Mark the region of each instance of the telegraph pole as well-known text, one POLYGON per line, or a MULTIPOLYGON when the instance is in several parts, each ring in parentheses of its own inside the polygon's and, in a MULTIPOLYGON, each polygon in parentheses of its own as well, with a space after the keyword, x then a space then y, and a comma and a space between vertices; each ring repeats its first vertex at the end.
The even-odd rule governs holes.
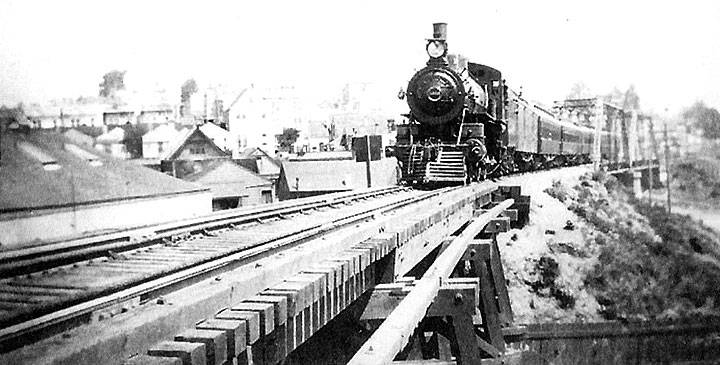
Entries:
POLYGON ((671 212, 671 189, 670 185, 671 181, 671 175, 669 165, 669 146, 667 126, 667 121, 665 121, 664 128, 665 152, 665 160, 666 174, 667 196, 667 211, 669 215, 671 212))

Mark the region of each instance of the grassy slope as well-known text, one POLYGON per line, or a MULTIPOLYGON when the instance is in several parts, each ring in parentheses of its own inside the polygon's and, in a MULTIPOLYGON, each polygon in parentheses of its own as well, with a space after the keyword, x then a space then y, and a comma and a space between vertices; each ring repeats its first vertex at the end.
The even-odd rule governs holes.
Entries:
POLYGON ((595 265, 587 273, 584 280, 588 290, 597 298, 602 316, 607 319, 621 318, 638 319, 679 316, 720 311, 720 292, 717 288, 720 281, 720 235, 684 216, 675 214, 668 216, 659 208, 650 208, 638 205, 617 183, 612 177, 601 177, 595 180, 588 176, 583 178, 580 184, 571 188, 558 183, 548 190, 549 194, 563 201, 568 208, 582 218, 598 232, 592 237, 588 237, 587 245, 597 258, 595 265))

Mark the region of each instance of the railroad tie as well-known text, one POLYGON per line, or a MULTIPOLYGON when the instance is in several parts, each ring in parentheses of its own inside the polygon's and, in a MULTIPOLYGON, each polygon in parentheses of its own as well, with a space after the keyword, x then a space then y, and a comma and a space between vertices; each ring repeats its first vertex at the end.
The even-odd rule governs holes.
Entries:
POLYGON ((140 355, 133 356, 124 362, 123 361, 123 365, 183 365, 183 360, 178 357, 165 357, 145 355, 140 355))
POLYGON ((310 321, 306 321, 304 327, 305 331, 304 342, 324 324, 325 316, 324 310, 321 309, 324 305, 324 297, 327 286, 326 276, 323 274, 305 274, 301 273, 293 276, 285 281, 291 283, 299 283, 306 286, 312 290, 306 300, 306 304, 310 310, 310 321))
POLYGON ((302 309, 299 302, 300 292, 298 291, 292 291, 268 289, 260 293, 261 296, 266 297, 281 297, 285 299, 287 305, 285 331, 285 351, 287 355, 296 348, 302 342, 298 341, 301 336, 302 326, 302 309))
POLYGON ((206 319, 196 325, 196 329, 203 330, 220 330, 225 331, 227 342, 227 358, 232 359, 236 357, 246 349, 246 322, 239 320, 206 319))
POLYGON ((181 359, 183 365, 207 365, 206 356, 205 344, 201 343, 170 341, 164 341, 155 345, 148 350, 147 354, 151 356, 166 357, 177 357, 181 359))
POLYGON ((308 282, 291 282, 285 281, 273 286, 263 293, 281 294, 286 293, 296 293, 295 300, 295 307, 296 313, 291 314, 295 317, 295 345, 293 349, 301 344, 308 339, 311 332, 312 318, 312 299, 313 291, 312 284, 308 282))
POLYGON ((189 329, 175 336, 175 341, 182 342, 203 343, 205 346, 207 365, 223 365, 227 359, 227 338, 225 330, 213 330, 189 329))
POLYGON ((302 272, 307 273, 322 273, 326 274, 327 286, 326 298, 327 312, 329 314, 329 318, 334 318, 341 310, 340 303, 340 296, 343 283, 343 267, 342 263, 331 261, 327 261, 315 265, 309 269, 302 272))
POLYGON ((274 329, 271 333, 267 335, 264 344, 265 353, 264 358, 265 363, 277 363, 286 357, 287 353, 287 319, 288 315, 287 302, 287 298, 283 296, 277 296, 259 294, 245 300, 244 302, 253 303, 269 304, 272 305, 274 314, 274 329))

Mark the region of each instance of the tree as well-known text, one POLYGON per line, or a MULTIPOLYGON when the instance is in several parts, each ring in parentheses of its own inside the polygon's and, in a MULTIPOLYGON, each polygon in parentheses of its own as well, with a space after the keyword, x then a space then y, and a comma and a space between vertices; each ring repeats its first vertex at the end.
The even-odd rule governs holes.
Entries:
POLYGON ((181 102, 184 103, 189 101, 190 97, 198 91, 197 83, 193 78, 186 80, 181 87, 181 102))
POLYGON ((635 89, 634 85, 630 85, 626 91, 623 96, 623 101, 622 106, 625 111, 631 110, 640 110, 639 97, 635 89))
POLYGON ((284 128, 282 134, 276 136, 277 142, 278 140, 279 147, 281 151, 292 151, 292 146, 297 140, 299 136, 299 131, 293 128, 284 128))
POLYGON ((112 70, 114 71, 107 72, 103 77, 103 82, 99 84, 100 89, 99 94, 100 97, 110 98, 114 98, 116 96, 116 92, 125 88, 124 81, 124 76, 127 71, 112 70))
POLYGON ((134 125, 127 122, 123 127, 125 134, 124 139, 122 142, 125 146, 127 151, 130 155, 130 159, 138 158, 142 158, 142 136, 148 132, 148 127, 146 124, 142 124, 134 125))
POLYGON ((566 97, 566 99, 582 99, 594 97, 594 93, 590 89, 584 82, 580 81, 575 83, 572 87, 570 92, 566 97))
POLYGON ((625 95, 625 93, 621 91, 618 87, 614 87, 612 91, 609 93, 602 96, 603 101, 619 106, 622 106, 624 101, 625 95))
POLYGON ((682 114, 683 118, 692 122, 695 127, 700 130, 705 137, 711 139, 720 139, 720 113, 717 109, 706 106, 704 102, 700 101, 697 101, 690 107, 684 110, 682 114))
POLYGON ((187 80, 182 84, 181 89, 181 107, 180 112, 181 116, 185 116, 190 114, 190 97, 198 91, 197 82, 192 78, 187 80))

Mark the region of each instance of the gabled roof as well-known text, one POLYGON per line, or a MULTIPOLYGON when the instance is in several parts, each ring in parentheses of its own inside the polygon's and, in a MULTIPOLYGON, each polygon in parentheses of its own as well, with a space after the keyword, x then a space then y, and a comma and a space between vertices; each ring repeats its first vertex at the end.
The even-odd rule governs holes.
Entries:
POLYGON ((125 132, 123 128, 119 127, 116 127, 105 133, 101 135, 96 138, 96 142, 105 144, 112 143, 119 143, 123 141, 125 137, 125 132))
POLYGON ((215 142, 215 144, 222 148, 227 149, 231 148, 232 141, 231 135, 229 131, 213 123, 208 122, 203 124, 199 127, 202 132, 211 139, 215 142))
POLYGON ((198 138, 203 139, 210 145, 219 153, 224 155, 227 153, 224 151, 214 143, 214 141, 202 132, 197 125, 193 130, 189 131, 179 142, 176 146, 169 150, 169 152, 166 158, 168 160, 172 160, 177 158, 181 153, 184 148, 190 140, 194 138, 198 138))
POLYGON ((142 143, 159 142, 173 142, 182 138, 187 131, 186 129, 184 133, 176 129, 175 124, 162 124, 151 130, 142 136, 142 143))
POLYGON ((227 159, 219 159, 211 162, 200 171, 186 176, 182 179, 197 183, 204 186, 210 187, 213 197, 223 197, 242 196, 247 195, 246 189, 251 187, 264 186, 272 187, 272 182, 238 165, 231 160, 227 159))
POLYGON ((23 212, 31 212, 36 210, 80 206, 100 203, 143 198, 149 198, 203 191, 207 189, 169 176, 151 169, 130 164, 107 155, 85 146, 74 144, 59 133, 37 130, 32 130, 25 133, 17 132, 3 133, 0 139, 0 213, 23 212), (46 160, 52 160, 55 166, 49 169, 47 165, 46 160))
POLYGON ((255 159, 258 157, 266 157, 270 161, 279 167, 281 166, 281 163, 275 158, 271 156, 261 148, 253 147, 249 147, 242 151, 239 156, 239 159, 255 159))

